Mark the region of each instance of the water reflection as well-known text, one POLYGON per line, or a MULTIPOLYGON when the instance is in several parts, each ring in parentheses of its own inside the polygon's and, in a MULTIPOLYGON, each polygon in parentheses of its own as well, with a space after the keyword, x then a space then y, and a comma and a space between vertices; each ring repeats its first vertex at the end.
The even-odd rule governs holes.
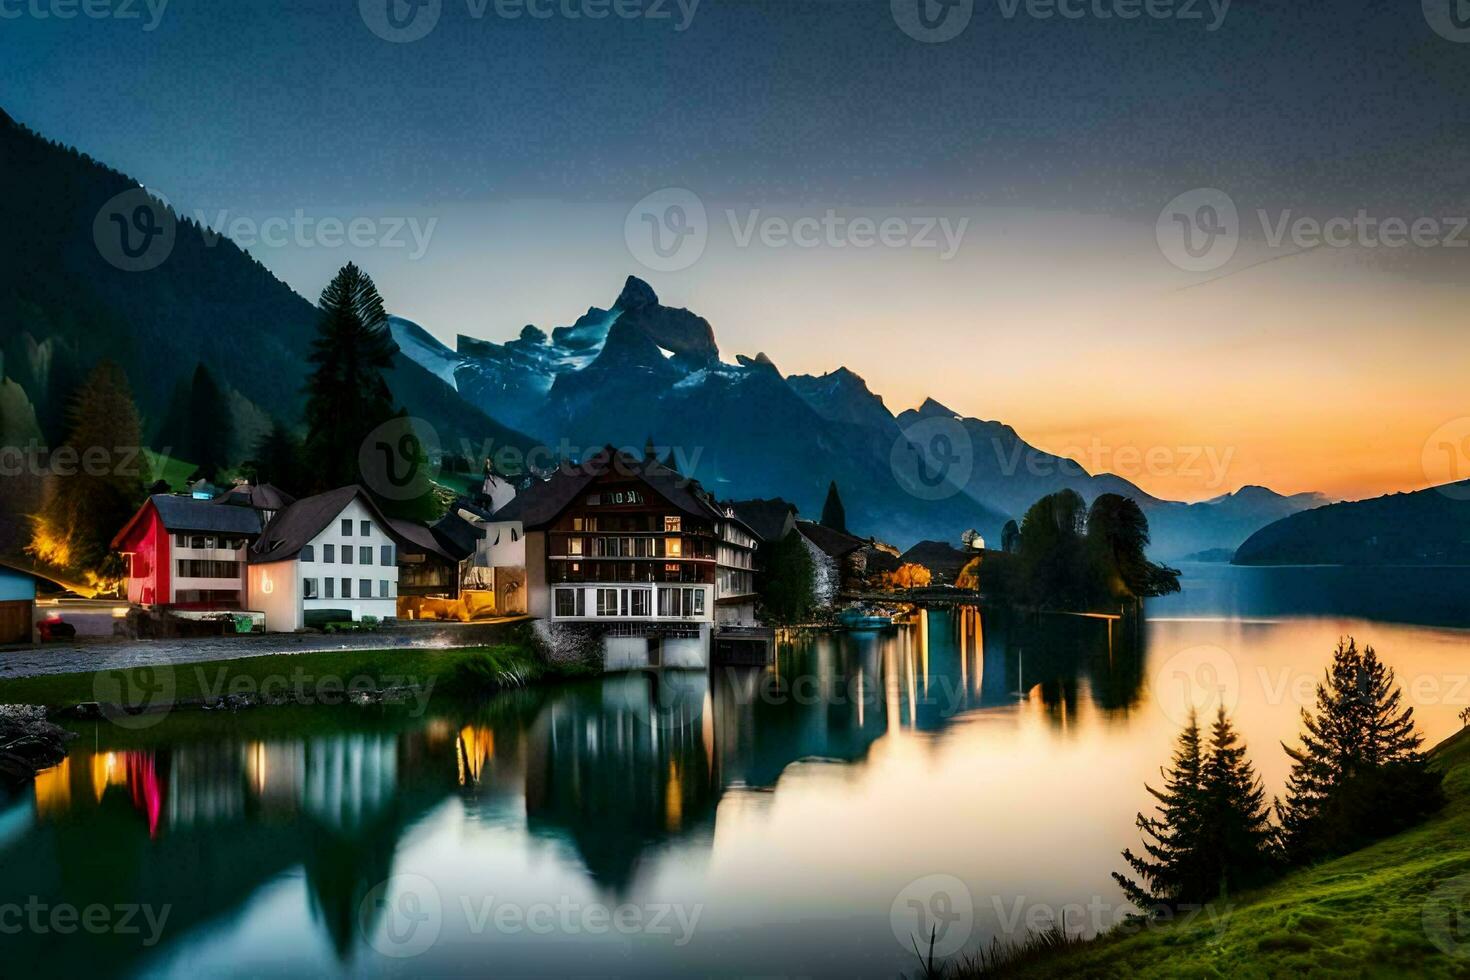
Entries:
MULTIPOLYGON (((233 715, 178 715, 148 732, 86 731, 66 762, 39 777, 28 797, 0 807, 1 900, 169 906, 164 943, 145 949, 136 936, 24 933, 5 941, 17 969, 135 973, 196 976, 221 963, 231 972, 379 974, 391 965, 364 941, 378 923, 370 892, 393 873, 428 874, 451 911, 481 895, 541 902, 563 894, 610 903, 665 900, 707 905, 700 941, 682 950, 614 937, 602 973, 898 972, 913 967, 888 926, 889 903, 911 879, 941 871, 961 876, 976 894, 977 942, 997 928, 988 895, 1060 902, 1115 895, 1107 877, 1171 741, 1178 709, 1146 678, 1182 646, 1208 641, 1276 665, 1319 646, 1314 674, 1338 631, 1368 629, 1398 663, 1448 663, 1470 651, 1465 634, 1306 619, 1263 625, 1166 614, 1153 623, 935 611, 897 632, 785 636, 773 667, 617 675, 587 683, 522 691, 476 705, 436 702, 425 719, 397 710, 264 710, 233 715)), ((491 941, 499 969, 522 974, 580 969, 566 936, 478 936, 458 921, 410 972, 473 972, 491 941)), ((1295 730, 1297 707, 1242 688, 1239 721, 1271 790, 1284 767, 1266 753, 1295 730)), ((1420 713, 1432 742, 1454 715, 1447 705, 1420 713)))

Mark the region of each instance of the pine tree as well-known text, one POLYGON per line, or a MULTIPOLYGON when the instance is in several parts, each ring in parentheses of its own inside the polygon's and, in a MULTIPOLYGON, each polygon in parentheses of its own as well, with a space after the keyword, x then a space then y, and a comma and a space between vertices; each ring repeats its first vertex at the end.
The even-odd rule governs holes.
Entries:
POLYGON ((1264 788, 1222 706, 1211 731, 1209 751, 1202 772, 1202 785, 1204 801, 1202 851, 1214 860, 1215 894, 1224 895, 1261 883, 1269 878, 1275 867, 1274 841, 1275 833, 1271 826, 1264 788))
POLYGON ((1142 856, 1125 849, 1122 855, 1142 883, 1117 872, 1113 876, 1131 902, 1143 908, 1208 902, 1231 891, 1263 882, 1274 869, 1273 835, 1263 788, 1222 708, 1212 727, 1207 747, 1194 716, 1180 737, 1171 769, 1165 772, 1164 789, 1146 788, 1158 801, 1156 818, 1138 814, 1137 824, 1145 837, 1142 856))
POLYGON ((392 369, 397 348, 389 332, 384 304, 371 278, 351 262, 342 269, 323 292, 319 304, 318 332, 309 359, 314 366, 306 386, 307 453, 314 477, 311 490, 323 490, 360 480, 358 462, 361 446, 368 433, 395 415, 392 397, 382 372, 392 369))
POLYGON ((101 361, 74 397, 68 414, 69 434, 66 444, 75 463, 61 472, 59 449, 52 455, 53 468, 59 471, 51 476, 31 547, 39 558, 79 571, 101 574, 116 570, 116 557, 110 553, 110 540, 125 524, 143 498, 142 467, 134 454, 141 448, 141 423, 125 374, 115 362, 101 361))
POLYGON ((1316 715, 1302 709, 1303 731, 1299 750, 1283 745, 1293 764, 1287 787, 1287 801, 1277 803, 1283 846, 1291 860, 1303 862, 1345 852, 1410 825, 1442 804, 1441 776, 1428 770, 1414 722, 1412 707, 1404 708, 1393 670, 1380 661, 1372 646, 1359 651, 1353 638, 1340 641, 1316 693, 1316 715))
POLYGON ((1138 813, 1136 824, 1145 837, 1142 856, 1127 848, 1122 855, 1142 884, 1116 872, 1112 876, 1123 889, 1128 899, 1141 908, 1189 901, 1207 888, 1205 871, 1198 849, 1202 811, 1202 774, 1203 764, 1200 729, 1192 713, 1189 723, 1179 738, 1171 769, 1163 771, 1164 788, 1144 787, 1158 801, 1156 818, 1138 813))
POLYGON ((179 457, 196 464, 196 475, 212 482, 218 479, 221 471, 230 465, 230 450, 234 440, 234 425, 227 398, 208 369, 201 363, 196 367, 189 390, 187 417, 187 439, 178 452, 179 457))
POLYGON ((836 482, 831 481, 819 523, 823 526, 847 534, 847 527, 845 509, 839 494, 836 482))

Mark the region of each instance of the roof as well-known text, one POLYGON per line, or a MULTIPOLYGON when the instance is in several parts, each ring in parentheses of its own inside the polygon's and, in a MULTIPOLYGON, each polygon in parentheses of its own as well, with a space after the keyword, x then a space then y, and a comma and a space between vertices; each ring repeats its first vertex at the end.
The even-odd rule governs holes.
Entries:
POLYGON ((912 547, 901 556, 901 562, 917 564, 943 576, 952 577, 958 574, 970 560, 978 556, 978 551, 966 551, 943 541, 927 540, 920 542, 912 547))
POLYGON ((796 511, 795 506, 780 498, 731 501, 729 505, 734 510, 738 518, 765 541, 777 541, 790 530, 789 522, 794 523, 796 511))
POLYGON ((151 506, 155 509, 164 528, 172 532, 200 532, 252 536, 261 532, 261 521, 258 512, 248 508, 214 506, 214 501, 195 499, 189 496, 169 494, 153 494, 113 539, 112 548, 119 548, 126 537, 151 506))
POLYGON ((38 582, 43 582, 53 586, 58 590, 64 591, 68 590, 68 586, 52 578, 48 575, 26 566, 8 561, 0 561, 0 573, 8 572, 21 575, 32 579, 38 582))
MULTIPOLYGON (((290 560, 297 557, 302 548, 324 530, 355 500, 360 500, 390 537, 401 544, 405 539, 391 520, 387 518, 361 486, 350 485, 296 501, 276 515, 250 549, 249 560, 252 564, 290 560)), ((256 513, 244 508, 220 507, 215 509, 222 512, 256 513)))
POLYGON ((640 480, 684 514, 719 519, 726 516, 697 483, 656 461, 621 452, 609 445, 579 464, 563 463, 547 480, 534 483, 494 514, 492 520, 497 522, 518 521, 527 529, 544 527, 552 523, 596 479, 611 472, 640 480))
POLYGON ((401 546, 406 549, 411 549, 433 555, 449 563, 457 563, 470 553, 451 554, 452 545, 447 546, 434 529, 411 521, 390 519, 387 524, 402 539, 401 546))
POLYGON ((475 552, 481 533, 477 527, 460 516, 455 508, 451 509, 432 529, 435 537, 441 544, 446 554, 462 560, 475 552))
POLYGON ((864 544, 862 540, 840 531, 835 530, 815 522, 798 520, 796 524, 798 530, 829 557, 839 559, 859 549, 864 544))
POLYGON ((259 485, 243 484, 232 488, 214 499, 211 503, 244 506, 259 510, 279 511, 296 502, 296 498, 268 483, 259 485))
POLYGON ((902 566, 902 558, 867 543, 863 549, 866 556, 866 570, 869 574, 891 572, 897 571, 902 566))

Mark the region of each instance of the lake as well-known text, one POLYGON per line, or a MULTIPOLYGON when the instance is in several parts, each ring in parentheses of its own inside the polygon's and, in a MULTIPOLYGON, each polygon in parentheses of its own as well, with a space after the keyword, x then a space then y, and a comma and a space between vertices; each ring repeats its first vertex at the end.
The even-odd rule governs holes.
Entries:
POLYGON ((1340 636, 1373 645, 1395 669, 1429 745, 1455 731, 1470 696, 1470 569, 1258 569, 1188 565, 1182 595, 1150 602, 1142 625, 1053 616, 1027 622, 989 613, 931 611, 913 625, 884 633, 799 635, 783 640, 775 666, 611 678, 514 692, 477 705, 433 699, 421 717, 406 708, 287 708, 225 713, 180 712, 143 731, 86 722, 67 761, 0 809, 0 932, 7 975, 103 973, 144 976, 679 975, 880 975, 915 972, 912 936, 933 932, 939 954, 1059 921, 1084 934, 1107 928, 1128 911, 1110 874, 1138 839, 1134 823, 1191 707, 1228 706, 1270 794, 1280 792, 1288 766, 1284 751, 1340 636))

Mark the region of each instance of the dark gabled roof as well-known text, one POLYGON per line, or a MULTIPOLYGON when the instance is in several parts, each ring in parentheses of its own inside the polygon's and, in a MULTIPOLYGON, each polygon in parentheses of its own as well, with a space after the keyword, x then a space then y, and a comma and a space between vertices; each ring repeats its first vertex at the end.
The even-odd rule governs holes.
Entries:
POLYGON ((474 525, 460 516, 454 506, 432 529, 435 537, 441 544, 446 554, 462 560, 475 553, 482 532, 474 525))
POLYGON ((213 500, 203 500, 181 495, 153 495, 150 500, 157 510, 164 527, 171 531, 190 531, 256 535, 261 531, 260 517, 253 509, 215 506, 213 500))
MULTIPOLYGON (((250 563, 264 563, 294 559, 303 547, 329 526, 354 499, 359 499, 385 531, 401 545, 405 540, 392 521, 383 514, 371 497, 361 486, 351 485, 299 500, 276 515, 250 549, 249 558, 250 563)), ((244 508, 222 507, 214 509, 224 512, 256 513, 244 508)))
POLYGON ((729 503, 739 519, 765 541, 778 541, 788 529, 787 524, 788 520, 794 521, 796 510, 795 506, 780 498, 733 501, 729 503))
POLYGON ((859 549, 864 544, 862 540, 847 534, 810 521, 797 521, 797 530, 831 558, 839 559, 859 549))
POLYGON ((932 540, 920 541, 901 556, 901 562, 920 565, 942 576, 953 577, 959 573, 971 559, 979 555, 979 551, 965 551, 946 542, 932 540))
POLYGON ((550 525, 597 478, 611 472, 641 480, 678 510, 693 516, 724 518, 724 513, 698 484, 655 460, 620 452, 609 446, 578 464, 564 463, 547 480, 535 482, 495 513, 491 519, 496 522, 518 521, 528 530, 550 525))
POLYGON ((401 547, 406 550, 413 550, 434 556, 449 563, 456 564, 471 552, 466 552, 458 554, 452 553, 435 529, 410 521, 389 519, 388 526, 401 540, 401 547))
POLYGON ((280 511, 296 502, 296 498, 268 483, 259 485, 246 484, 234 487, 214 499, 211 503, 250 507, 257 510, 280 511))

